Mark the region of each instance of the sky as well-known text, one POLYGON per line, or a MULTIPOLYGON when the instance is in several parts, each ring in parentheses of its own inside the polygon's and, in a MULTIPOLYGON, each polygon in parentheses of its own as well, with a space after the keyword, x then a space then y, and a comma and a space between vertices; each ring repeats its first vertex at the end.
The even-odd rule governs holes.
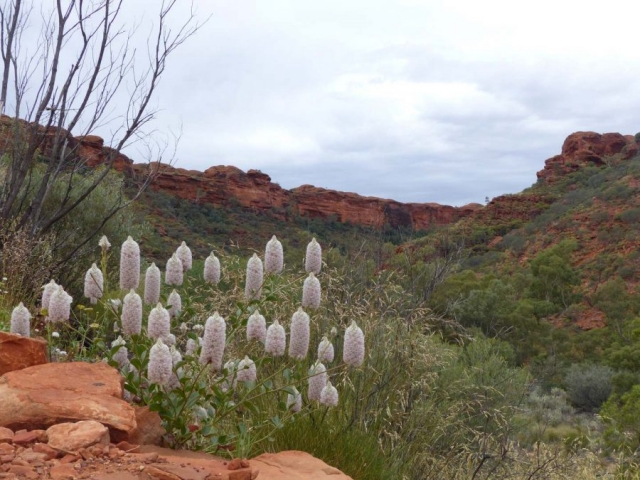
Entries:
MULTIPOLYGON (((593 1, 539 0, 535 2, 458 0, 453 2, 429 0, 195 0, 199 20, 210 19, 170 59, 154 101, 157 112, 152 135, 181 131, 174 166, 202 171, 213 165, 234 165, 244 170, 259 169, 286 189, 304 184, 409 202, 433 202, 458 206, 507 193, 517 193, 533 184, 546 159, 559 153, 564 139, 574 131, 635 133, 640 130, 640 55, 637 30, 640 4, 626 0, 593 1)), ((127 2, 127 17, 144 23, 159 4, 158 0, 127 2)), ((170 20, 177 25, 184 16, 186 1, 179 0, 181 10, 170 20)), ((126 152, 136 161, 142 160, 134 146, 126 152)))

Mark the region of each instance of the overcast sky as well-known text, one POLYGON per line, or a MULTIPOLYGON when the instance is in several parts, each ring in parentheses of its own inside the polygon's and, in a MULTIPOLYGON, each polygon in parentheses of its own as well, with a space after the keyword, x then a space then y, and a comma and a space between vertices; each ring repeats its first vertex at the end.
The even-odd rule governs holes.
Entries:
MULTIPOLYGON (((640 47, 638 40, 639 5, 627 0, 606 2, 543 0, 534 2, 483 0, 430 1, 410 0, 196 0, 200 19, 212 15, 207 24, 172 57, 157 95, 158 116, 155 126, 161 131, 182 128, 176 167, 203 170, 214 165, 234 165, 244 170, 259 169, 286 189, 305 184, 410 202, 434 202, 459 206, 531 187, 546 159, 558 153, 567 134, 582 130, 634 134, 640 130, 640 47)), ((154 10, 157 0, 133 1, 142 12, 154 10)))

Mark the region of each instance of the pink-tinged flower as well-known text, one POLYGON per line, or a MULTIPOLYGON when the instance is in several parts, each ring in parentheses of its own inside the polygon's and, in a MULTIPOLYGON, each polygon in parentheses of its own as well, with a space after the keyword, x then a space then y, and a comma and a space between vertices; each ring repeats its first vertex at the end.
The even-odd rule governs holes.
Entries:
POLYGON ((283 356, 286 348, 286 334, 283 326, 279 324, 278 320, 275 320, 273 324, 269 326, 266 333, 265 348, 265 352, 273 356, 283 356))
POLYGON ((198 344, 194 339, 190 338, 187 341, 186 345, 186 349, 185 351, 186 355, 191 356, 195 355, 196 352, 199 345, 198 344))
POLYGON ((103 293, 104 283, 102 271, 97 267, 96 263, 93 263, 91 268, 86 272, 84 282, 84 296, 90 299, 91 304, 96 304, 98 299, 102 297, 103 293))
POLYGON ((159 268, 153 262, 152 265, 147 268, 145 276, 144 303, 148 305, 154 305, 158 303, 160 299, 161 279, 161 273, 159 268))
POLYGON ((321 397, 321 392, 326 385, 328 380, 328 376, 326 372, 326 367, 321 362, 317 362, 309 369, 308 376, 308 398, 312 401, 320 401, 321 397))
POLYGON ((320 396, 320 404, 330 407, 336 407, 338 404, 338 393, 336 388, 332 385, 329 380, 326 385, 322 390, 320 396))
POLYGON ((352 321, 351 325, 346 329, 344 338, 343 359, 346 364, 354 367, 358 367, 364 362, 365 344, 363 331, 358 327, 355 321, 352 321))
POLYGON ((187 246, 185 241, 183 241, 176 251, 177 256, 181 261, 184 273, 192 268, 192 254, 191 249, 187 246))
POLYGON ((169 296, 167 301, 169 308, 169 312, 172 317, 177 317, 181 313, 182 307, 181 297, 180 296, 175 289, 174 289, 169 296))
POLYGON ((245 356, 244 359, 239 362, 237 369, 236 379, 243 382, 250 381, 256 381, 257 376, 256 367, 255 363, 247 356, 245 356))
POLYGON ((103 250, 101 251, 106 252, 111 246, 111 245, 106 235, 103 235, 99 241, 98 246, 103 250))
POLYGON ((322 264, 322 250, 320 245, 314 237, 308 245, 306 250, 305 263, 305 271, 309 273, 313 272, 314 274, 318 274, 320 272, 322 264))
POLYGON ((183 281, 183 266, 181 261, 175 253, 171 257, 167 262, 166 266, 165 279, 165 283, 168 285, 173 285, 178 286, 182 285, 183 281))
POLYGON ((171 389, 174 389, 180 386, 179 376, 182 376, 183 372, 183 368, 177 366, 182 360, 182 356, 173 344, 170 348, 170 351, 172 359, 172 368, 173 372, 167 386, 171 389))
POLYGON ((267 274, 278 274, 282 272, 283 268, 283 248, 281 243, 274 234, 271 240, 267 243, 265 251, 265 270, 267 274))
POLYGON ((170 313, 163 307, 161 303, 158 303, 155 308, 151 310, 149 314, 147 330, 147 336, 150 338, 156 340, 161 338, 164 342, 170 334, 170 313))
POLYGON ((172 357, 169 347, 163 343, 161 339, 158 339, 156 343, 151 348, 149 354, 148 372, 147 374, 149 381, 163 386, 168 384, 172 374, 172 357))
POLYGON ((126 343, 122 336, 118 336, 118 338, 111 343, 111 348, 119 347, 117 351, 113 355, 112 359, 117 362, 120 369, 122 370, 125 366, 129 364, 128 351, 126 347, 126 343))
POLYGON ((236 362, 233 360, 229 360, 224 364, 223 369, 225 374, 224 381, 220 384, 220 388, 223 392, 227 392, 231 388, 236 386, 236 380, 235 376, 236 366, 236 362))
POLYGON ((138 243, 133 240, 130 235, 123 244, 121 249, 120 266, 120 289, 128 291, 131 289, 137 289, 139 285, 140 275, 140 249, 138 243))
POLYGON ((122 306, 121 320, 123 333, 130 336, 133 335, 139 335, 141 332, 143 309, 141 297, 132 288, 127 295, 125 295, 122 306))
POLYGON ((302 306, 306 308, 319 308, 321 300, 321 287, 320 283, 318 279, 312 271, 305 280, 303 286, 302 302, 302 306))
POLYGON ((30 323, 31 315, 28 309, 21 302, 18 306, 13 309, 11 316, 10 329, 10 333, 21 336, 26 337, 30 337, 30 323))
POLYGON ((224 353, 226 338, 226 322, 216 311, 213 316, 208 318, 205 324, 202 347, 199 360, 201 364, 205 364, 210 363, 215 371, 222 369, 222 360, 224 353))
POLYGON ((334 359, 334 349, 333 345, 326 336, 324 336, 318 347, 318 360, 322 362, 331 363, 334 359))
POLYGON ((287 408, 296 413, 300 411, 302 407, 302 396, 295 387, 291 387, 293 391, 293 394, 289 393, 287 396, 287 400, 286 404, 287 408))
POLYGON ((42 287, 43 291, 41 301, 41 309, 47 309, 48 311, 50 299, 53 293, 57 288, 58 284, 52 279, 49 283, 42 287))
POLYGON ((251 341, 253 339, 258 340, 263 343, 265 343, 267 330, 265 317, 260 314, 258 310, 255 310, 249 318, 247 324, 247 341, 251 341))
POLYGON ((259 257, 254 253, 247 263, 245 293, 245 298, 248 300, 259 299, 261 294, 261 290, 263 282, 263 264, 259 257))
POLYGON ((205 259, 204 270, 204 280, 210 283, 217 284, 219 283, 221 277, 221 273, 220 262, 219 260, 212 251, 209 256, 205 259))
POLYGON ((65 322, 69 321, 72 299, 72 297, 64 290, 62 286, 58 286, 51 296, 49 303, 48 314, 47 321, 51 323, 65 322))
POLYGON ((290 332, 289 357, 296 359, 304 359, 307 355, 309 346, 310 330, 310 318, 301 307, 293 314, 291 323, 290 332))

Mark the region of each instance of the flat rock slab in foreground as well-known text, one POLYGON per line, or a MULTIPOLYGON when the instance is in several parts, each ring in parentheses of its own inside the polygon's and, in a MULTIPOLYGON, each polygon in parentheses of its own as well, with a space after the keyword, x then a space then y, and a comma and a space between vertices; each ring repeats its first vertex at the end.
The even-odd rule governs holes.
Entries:
POLYGON ((16 370, 24 369, 28 367, 47 363, 47 343, 43 340, 20 336, 0 331, 0 375, 16 370))
POLYGON ((115 369, 103 363, 94 364, 79 362, 72 363, 54 363, 34 366, 4 374, 0 380, 0 426, 14 429, 45 429, 55 424, 85 420, 95 420, 108 427, 113 439, 118 440, 122 439, 136 427, 136 422, 134 408, 122 399, 122 390, 121 377, 115 369))
POLYGON ((256 468, 260 471, 259 480, 354 480, 350 477, 339 470, 328 465, 324 462, 305 452, 297 451, 284 451, 277 453, 267 453, 251 459, 251 466, 256 468))

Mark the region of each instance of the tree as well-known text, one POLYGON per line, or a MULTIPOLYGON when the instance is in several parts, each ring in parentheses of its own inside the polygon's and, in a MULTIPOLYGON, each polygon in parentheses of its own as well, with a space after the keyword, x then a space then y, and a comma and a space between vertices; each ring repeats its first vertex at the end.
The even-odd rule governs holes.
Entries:
MULTIPOLYGON (((43 2, 39 13, 28 0, 5 0, 0 7, 0 52, 2 59, 2 85, 0 89, 0 106, 14 118, 2 117, 0 128, 0 254, 11 235, 19 233, 34 240, 50 234, 53 251, 61 252, 52 268, 58 268, 79 252, 111 218, 137 198, 153 177, 154 168, 137 180, 135 192, 127 198, 124 193, 104 199, 107 203, 93 229, 70 244, 69 236, 61 233, 59 227, 112 173, 115 162, 124 147, 141 139, 149 140, 147 128, 155 115, 150 103, 170 56, 202 26, 195 17, 192 4, 185 21, 176 29, 171 29, 169 15, 177 10, 178 0, 163 0, 159 5, 154 29, 147 39, 147 52, 134 48, 138 26, 126 27, 123 18, 123 0, 56 0, 43 2), (79 153, 80 145, 75 139, 106 125, 115 126, 115 132, 109 141, 99 169, 89 168, 89 159, 79 153), (38 42, 33 41, 36 36, 27 32, 30 25, 40 21, 38 42), (118 111, 118 104, 126 106, 118 111)), ((168 145, 149 145, 150 160, 160 160, 168 145)))
POLYGON ((558 310, 566 308, 577 300, 575 289, 579 282, 579 275, 571 265, 570 258, 571 253, 578 247, 574 240, 563 240, 556 245, 543 251, 532 260, 531 267, 533 278, 530 288, 533 298, 554 304, 558 310))

